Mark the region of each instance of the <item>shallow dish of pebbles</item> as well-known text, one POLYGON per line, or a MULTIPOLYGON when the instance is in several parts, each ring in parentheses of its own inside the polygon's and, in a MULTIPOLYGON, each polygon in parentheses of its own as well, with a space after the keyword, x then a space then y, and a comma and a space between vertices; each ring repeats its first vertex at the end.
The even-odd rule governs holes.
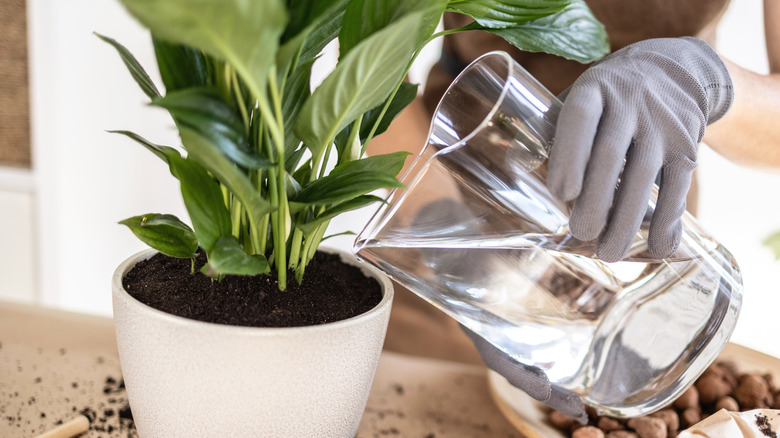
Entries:
POLYGON ((681 431, 697 423, 721 409, 740 412, 758 409, 780 409, 780 360, 736 344, 728 344, 715 363, 697 379, 696 383, 669 406, 646 416, 629 419, 618 419, 599 415, 590 409, 588 425, 582 425, 534 400, 512 387, 500 376, 494 373, 490 374, 491 393, 502 412, 520 431, 530 438, 661 438, 674 437, 681 431))

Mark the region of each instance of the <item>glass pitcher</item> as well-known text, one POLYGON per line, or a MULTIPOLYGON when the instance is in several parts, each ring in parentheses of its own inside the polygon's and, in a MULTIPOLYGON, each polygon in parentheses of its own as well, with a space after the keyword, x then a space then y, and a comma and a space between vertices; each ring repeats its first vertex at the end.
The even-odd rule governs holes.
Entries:
MULTIPOLYGON (((715 360, 733 332, 741 304, 742 283, 739 268, 729 252, 700 228, 692 216, 684 215, 680 248, 666 260, 654 259, 647 250, 648 220, 644 222, 625 260, 606 264, 595 257, 595 243, 576 240, 569 232, 568 219, 573 203, 557 201, 546 186, 546 162, 561 102, 504 52, 491 52, 474 61, 453 82, 435 110, 427 144, 402 179, 405 189, 395 189, 356 240, 354 252, 521 363, 543 369, 550 382, 577 393, 587 405, 614 416, 637 416, 659 409, 676 398, 715 360)), ((648 219, 654 206, 654 198, 648 203, 648 219)))

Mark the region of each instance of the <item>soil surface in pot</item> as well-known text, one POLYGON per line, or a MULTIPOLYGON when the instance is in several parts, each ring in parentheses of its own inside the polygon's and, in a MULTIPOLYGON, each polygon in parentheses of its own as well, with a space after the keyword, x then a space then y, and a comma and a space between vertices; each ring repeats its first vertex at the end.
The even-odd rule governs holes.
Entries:
POLYGON ((318 252, 306 268, 303 284, 297 284, 292 273, 288 273, 288 282, 286 291, 278 291, 275 274, 264 276, 227 276, 220 280, 214 280, 200 273, 200 269, 206 261, 205 256, 198 257, 193 275, 190 259, 173 258, 159 253, 147 260, 139 262, 124 276, 123 286, 130 295, 147 305, 165 312, 191 319, 229 325, 261 327, 289 327, 315 325, 346 319, 364 313, 377 305, 382 299, 381 286, 375 279, 365 276, 359 268, 343 263, 337 254, 318 252))

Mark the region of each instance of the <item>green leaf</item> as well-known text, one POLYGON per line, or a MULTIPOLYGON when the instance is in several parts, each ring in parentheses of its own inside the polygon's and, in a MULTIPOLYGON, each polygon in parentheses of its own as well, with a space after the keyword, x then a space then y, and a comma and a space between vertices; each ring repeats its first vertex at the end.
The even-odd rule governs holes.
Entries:
POLYGON ((206 0, 121 0, 127 9, 156 36, 168 41, 193 47, 230 64, 246 82, 255 97, 265 101, 267 75, 275 60, 279 39, 287 23, 287 15, 284 2, 280 0, 251 1, 235 0, 212 1, 206 0))
POLYGON ((416 11, 425 10, 431 16, 426 16, 420 21, 421 29, 419 29, 420 43, 433 33, 444 10, 447 2, 443 0, 432 1, 428 0, 350 0, 347 5, 339 37, 339 48, 341 57, 345 56, 351 49, 370 36, 406 15, 416 11))
POLYGON ((208 58, 200 51, 186 45, 170 43, 153 36, 153 45, 161 77, 168 93, 178 90, 193 87, 205 87, 213 85, 214 67, 208 58))
POLYGON ((292 197, 296 194, 301 190, 301 186, 299 182, 293 177, 295 176, 288 174, 290 173, 285 173, 286 194, 288 199, 292 197))
POLYGON ((205 88, 189 88, 168 93, 165 97, 154 99, 152 104, 169 110, 178 123, 195 131, 210 142, 215 148, 235 163, 247 169, 265 169, 271 167, 273 163, 250 148, 248 140, 244 133, 244 125, 239 115, 222 98, 216 90, 205 88))
POLYGON ((313 219, 297 226, 300 229, 305 233, 309 233, 322 223, 333 218, 343 213, 367 206, 375 202, 381 202, 384 200, 379 197, 371 195, 363 195, 338 204, 325 210, 313 219))
POLYGON ((202 273, 211 277, 226 275, 258 275, 270 273, 270 267, 264 255, 248 255, 241 246, 235 237, 231 235, 227 235, 219 238, 209 252, 207 250, 208 262, 201 270, 202 273))
MULTIPOLYGON (((220 236, 231 233, 231 221, 219 185, 203 166, 189 158, 183 158, 177 150, 170 147, 156 145, 129 131, 113 131, 132 138, 154 153, 168 164, 172 175, 179 180, 184 203, 194 227, 196 236, 201 246, 208 251, 220 236)), ((197 149, 201 147, 199 140, 191 140, 190 142, 198 145, 197 149)), ((192 154, 193 157, 198 156, 197 152, 192 154)), ((222 160, 227 161, 221 155, 222 160)))
POLYGON ((128 226, 137 237, 152 248, 171 257, 186 258, 193 258, 197 256, 198 242, 192 229, 173 215, 152 213, 128 218, 118 223, 128 226))
POLYGON ((160 96, 160 94, 156 87, 146 72, 133 55, 122 45, 113 39, 100 34, 94 33, 97 37, 111 45, 116 49, 125 65, 133 78, 147 96, 152 99, 160 96))
POLYGON ((299 54, 298 63, 306 62, 317 57, 327 44, 336 39, 339 33, 348 0, 332 0, 327 2, 320 0, 292 0, 290 8, 290 15, 292 20, 297 23, 289 26, 283 38, 284 43, 280 49, 278 65, 282 67, 287 65, 285 61, 293 53, 299 54), (286 38, 297 31, 295 38, 286 38), (327 9, 321 10, 323 5, 328 5, 327 9), (299 20, 291 17, 301 17, 299 20))
MULTIPOLYGON (((306 152, 306 148, 302 146, 288 154, 285 158, 285 169, 288 173, 292 173, 297 174, 300 169, 300 163, 304 156, 306 152)), ((296 176, 296 180, 301 181, 306 179, 298 179, 296 176)))
POLYGON ((608 54, 610 49, 608 37, 602 24, 597 20, 584 2, 576 1, 560 12, 513 28, 501 29, 490 29, 476 25, 468 25, 468 29, 486 30, 500 36, 521 50, 533 52, 544 52, 585 63, 592 62, 608 54))
POLYGON ((286 156, 298 149, 300 141, 294 134, 293 127, 302 106, 311 93, 310 88, 311 68, 314 60, 309 60, 299 65, 291 74, 287 80, 284 89, 284 94, 285 98, 282 103, 282 112, 284 119, 285 139, 285 143, 286 156))
POLYGON ((402 186, 394 177, 372 171, 358 170, 333 174, 316 180, 303 187, 290 202, 312 205, 325 205, 343 202, 366 194, 374 190, 382 188, 393 188, 402 186))
POLYGON ((204 167, 189 158, 169 157, 171 172, 179 179, 184 203, 193 225, 197 239, 202 247, 208 252, 220 237, 231 233, 231 221, 219 184, 209 174, 204 167))
POLYGON ((358 160, 348 161, 338 165, 331 171, 330 175, 340 174, 339 173, 363 171, 373 172, 393 177, 396 177, 402 168, 406 158, 411 153, 404 151, 392 153, 372 156, 363 158, 358 160))
MULTIPOLYGON (((394 96, 381 120, 373 136, 377 136, 385 132, 395 117, 416 98, 418 85, 407 82, 403 82, 394 96)), ((365 143, 369 136, 373 127, 377 122, 387 102, 382 104, 366 112, 363 116, 360 128, 359 140, 365 148, 365 143)), ((340 158, 344 156, 344 152, 348 145, 347 143, 355 122, 348 124, 336 137, 335 142, 338 152, 340 158)))
POLYGON ((221 189, 209 172, 222 177, 229 181, 228 188, 238 188, 232 191, 246 207, 248 212, 258 218, 274 209, 271 205, 260 196, 253 188, 247 177, 205 140, 192 130, 182 128, 182 140, 191 146, 190 156, 184 159, 175 148, 156 145, 129 131, 115 131, 137 141, 168 163, 171 172, 180 182, 182 195, 186 208, 194 226, 196 235, 201 247, 208 251, 222 235, 229 234, 231 230, 231 220, 225 204, 221 189), (208 171, 192 158, 199 158, 209 164, 208 171))
POLYGON ((776 259, 780 259, 780 231, 779 231, 772 234, 765 239, 762 243, 773 251, 776 259))
POLYGON ((293 130, 312 152, 314 156, 319 156, 322 151, 345 126, 367 111, 382 103, 398 83, 402 80, 412 56, 417 47, 419 29, 427 25, 421 21, 431 14, 427 11, 420 11, 408 15, 372 35, 348 53, 338 64, 335 70, 315 91, 302 108, 293 130))
POLYGON ((207 169, 239 199, 242 205, 246 209, 250 219, 250 223, 254 226, 260 223, 262 216, 277 209, 260 195, 244 172, 223 155, 219 149, 193 129, 182 127, 180 133, 182 141, 191 158, 196 160, 207 169))
MULTIPOLYGON (((398 114, 410 104, 416 98, 418 89, 418 84, 403 82, 387 109, 374 134, 375 137, 385 132, 398 114)), ((384 104, 371 110, 365 114, 361 125, 360 137, 362 142, 367 138, 374 124, 376 123, 384 104)))
POLYGON ((120 130, 107 131, 113 133, 120 134, 132 139, 140 144, 170 165, 169 158, 172 154, 180 157, 181 155, 177 150, 171 147, 158 145, 150 142, 139 135, 130 131, 120 130))
POLYGON ((355 235, 357 234, 353 231, 345 231, 343 232, 337 233, 326 236, 322 238, 321 242, 323 242, 329 239, 341 236, 350 235, 355 235))
POLYGON ((562 10, 574 0, 454 0, 449 2, 447 10, 468 15, 475 19, 477 23, 487 28, 498 29, 515 26, 556 13, 562 10))
MULTIPOLYGON (((307 159, 304 163, 296 168, 292 175, 293 179, 299 182, 309 181, 312 172, 311 165, 312 167, 311 159, 307 159)), ((295 154, 295 158, 299 160, 303 158, 296 156, 299 154, 295 154)), ((304 153, 306 148, 301 148, 304 153)))
POLYGON ((335 9, 341 9, 342 12, 348 0, 331 1, 311 0, 287 0, 287 8, 290 20, 281 39, 283 41, 289 40, 310 28, 314 25, 321 24, 327 14, 331 12, 335 9))

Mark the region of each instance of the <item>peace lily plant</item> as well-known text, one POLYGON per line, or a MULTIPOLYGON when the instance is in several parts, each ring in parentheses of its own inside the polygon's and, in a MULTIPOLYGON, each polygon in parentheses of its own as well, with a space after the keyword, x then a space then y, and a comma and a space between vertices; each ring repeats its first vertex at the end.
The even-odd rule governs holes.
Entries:
POLYGON ((364 157, 369 141, 386 130, 392 119, 416 97, 417 86, 403 81, 413 62, 428 42, 446 33, 480 30, 496 33, 522 50, 547 52, 583 62, 591 62, 607 53, 608 45, 604 29, 581 0, 219 0, 121 0, 131 14, 150 30, 165 94, 161 92, 132 55, 122 45, 105 36, 98 36, 116 48, 131 74, 153 105, 167 109, 180 133, 181 147, 159 146, 129 131, 116 131, 138 142, 164 161, 179 184, 192 227, 169 214, 146 214, 122 220, 143 242, 168 256, 190 258, 205 250, 208 261, 201 272, 212 277, 277 273, 279 290, 286 289, 288 268, 301 283, 306 267, 324 238, 330 220, 337 215, 382 200, 370 194, 376 189, 398 187, 396 177, 406 156, 402 153, 364 157), (310 85, 313 64, 325 46, 338 38, 339 56, 334 71, 312 92, 310 85), (476 21, 462 28, 435 33, 444 11, 469 15, 476 21))

